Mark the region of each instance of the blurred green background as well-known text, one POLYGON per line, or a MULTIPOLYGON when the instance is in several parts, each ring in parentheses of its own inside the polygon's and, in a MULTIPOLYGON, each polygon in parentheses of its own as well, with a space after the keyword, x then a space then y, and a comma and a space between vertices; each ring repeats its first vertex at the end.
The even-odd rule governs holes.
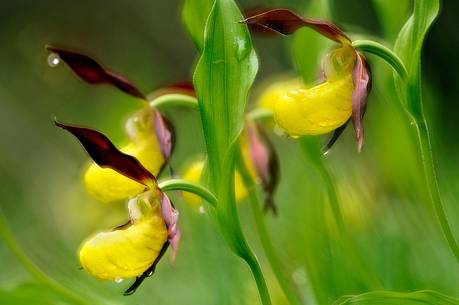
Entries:
MULTIPOLYGON (((181 213, 182 242, 175 266, 171 264, 168 254, 159 265, 156 275, 146 281, 133 296, 123 298, 122 293, 129 284, 96 281, 79 268, 76 252, 81 241, 91 233, 116 226, 126 219, 124 203, 105 205, 96 202, 85 193, 81 178, 87 158, 76 141, 53 126, 53 119, 94 127, 108 135, 117 145, 124 142, 123 123, 128 116, 141 106, 139 102, 108 86, 91 87, 76 78, 63 67, 49 68, 44 46, 49 43, 84 51, 114 70, 126 76, 146 92, 177 81, 191 79, 197 53, 180 20, 181 1, 2 1, 0 6, 0 207, 9 229, 28 257, 49 276, 94 304, 258 304, 257 292, 248 270, 242 262, 230 253, 218 232, 218 228, 207 215, 199 215, 177 196, 173 198, 181 213)), ((428 201, 413 132, 396 99, 389 67, 370 55, 375 80, 365 119, 366 143, 363 153, 357 155, 351 127, 347 130, 326 159, 336 182, 346 223, 369 274, 376 274, 383 289, 401 291, 429 289, 459 297, 459 268, 447 247, 428 201)), ((331 303, 342 295, 363 293, 369 289, 343 254, 328 207, 324 185, 319 176, 304 157, 296 141, 272 135, 280 157, 282 178, 276 198, 280 212, 278 217, 267 216, 269 231, 287 273, 298 286, 307 304, 314 304, 314 296, 331 303), (310 279, 314 279, 320 290, 312 290, 310 279)), ((424 86, 442 193, 455 234, 459 237, 459 145, 458 141, 459 81, 457 76, 459 41, 457 26, 459 2, 452 0, 442 2, 442 14, 428 37, 424 55, 424 86)), ((375 37, 392 46, 396 34, 410 12, 409 1, 379 0, 335 0, 331 8, 333 20, 357 37, 375 37), (390 12, 382 10, 382 6, 397 6, 390 12)), ((37 284, 0 240, 0 304, 72 304, 72 302, 37 284)), ((254 38, 254 44, 260 59, 260 68, 251 101, 269 78, 295 71, 290 48, 292 38, 254 38)), ((204 151, 198 115, 190 110, 168 109, 166 113, 177 127, 177 148, 171 163, 179 172, 189 159, 204 151)), ((261 261, 275 304, 286 304, 261 250, 248 204, 243 202, 239 206, 241 220, 249 239, 261 261)), ((257 5, 290 7, 305 12, 311 1, 293 0, 261 1, 238 1, 242 9, 257 5)))

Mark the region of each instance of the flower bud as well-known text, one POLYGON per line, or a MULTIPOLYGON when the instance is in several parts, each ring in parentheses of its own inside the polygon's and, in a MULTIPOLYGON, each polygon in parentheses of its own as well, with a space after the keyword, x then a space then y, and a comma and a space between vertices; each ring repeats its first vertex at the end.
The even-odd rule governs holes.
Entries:
POLYGON ((168 230, 162 216, 160 201, 160 194, 159 190, 154 190, 143 193, 129 201, 128 206, 129 214, 130 218, 128 223, 113 230, 108 232, 101 232, 94 235, 84 242, 80 249, 79 256, 82 267, 93 276, 102 280, 116 280, 139 276, 151 266, 155 261, 164 245, 168 239, 168 230))

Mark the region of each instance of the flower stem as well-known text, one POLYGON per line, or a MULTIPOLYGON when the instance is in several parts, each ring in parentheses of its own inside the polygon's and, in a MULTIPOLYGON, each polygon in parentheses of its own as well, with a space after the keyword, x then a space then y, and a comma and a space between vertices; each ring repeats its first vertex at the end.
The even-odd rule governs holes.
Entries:
POLYGON ((85 305, 94 304, 94 303, 88 301, 82 297, 63 286, 48 276, 29 259, 24 253, 16 241, 11 232, 8 228, 3 215, 0 211, 0 237, 4 242, 10 251, 29 274, 38 282, 48 287, 53 290, 57 293, 75 302, 75 304, 85 305))
POLYGON ((287 299, 291 305, 298 305, 302 304, 301 299, 298 292, 295 288, 292 282, 284 272, 284 268, 280 259, 277 254, 269 237, 263 215, 260 206, 261 206, 256 192, 255 183, 248 170, 244 162, 241 158, 241 153, 239 153, 238 160, 238 168, 241 176, 248 191, 249 199, 257 231, 264 251, 267 259, 276 278, 287 299))
POLYGON ((431 143, 428 125, 426 120, 423 116, 421 120, 414 120, 420 149, 423 168, 429 196, 434 208, 438 220, 442 229, 445 238, 451 250, 457 261, 459 261, 459 248, 454 236, 446 214, 440 194, 435 166, 434 163, 431 143))
POLYGON ((198 103, 196 98, 188 95, 180 94, 164 94, 166 95, 161 95, 150 101, 150 106, 156 108, 158 108, 171 105, 174 106, 189 107, 187 108, 197 109, 198 107, 198 103))
POLYGON ((163 192, 170 191, 179 190, 189 192, 195 194, 199 196, 205 200, 214 207, 216 206, 217 202, 215 195, 206 188, 204 186, 181 179, 170 179, 159 182, 158 186, 163 192))
POLYGON ((387 62, 400 76, 402 79, 406 80, 408 75, 407 70, 403 62, 392 50, 385 46, 377 42, 370 40, 357 40, 353 41, 352 45, 357 49, 376 55, 387 62))
POLYGON ((368 271, 362 263, 362 259, 355 250, 354 242, 350 236, 345 224, 342 214, 333 179, 324 162, 320 155, 319 149, 310 149, 311 144, 317 144, 315 143, 308 143, 304 137, 301 141, 302 150, 306 158, 310 159, 323 180, 326 188, 332 213, 335 220, 343 249, 351 261, 352 265, 359 274, 369 288, 373 290, 383 288, 378 278, 368 271), (311 154, 315 154, 312 157, 311 154))

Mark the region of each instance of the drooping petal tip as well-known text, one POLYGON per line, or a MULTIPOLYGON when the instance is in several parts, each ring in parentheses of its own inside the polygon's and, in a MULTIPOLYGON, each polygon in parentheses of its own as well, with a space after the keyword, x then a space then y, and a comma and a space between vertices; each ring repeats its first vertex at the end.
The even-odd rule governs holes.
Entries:
POLYGON ((88 128, 69 125, 55 121, 55 125, 71 133, 77 138, 91 158, 101 167, 110 168, 129 178, 147 186, 151 186, 156 184, 156 178, 134 157, 121 152, 114 145, 105 135, 95 130, 88 128))
POLYGON ((124 77, 111 71, 111 70, 105 68, 92 58, 79 52, 74 51, 49 45, 47 45, 46 48, 48 52, 56 54, 79 78, 90 84, 110 84, 122 91, 134 97, 146 100, 146 96, 134 85, 124 77))
POLYGON ((166 161, 170 158, 174 147, 175 141, 175 134, 173 126, 171 122, 163 116, 160 112, 155 110, 153 113, 153 122, 156 135, 157 139, 159 143, 160 149, 163 156, 166 161))
POLYGON ((172 203, 166 194, 162 192, 160 200, 161 209, 164 221, 168 230, 168 240, 171 247, 172 253, 172 261, 175 261, 175 259, 178 248, 181 235, 180 230, 178 226, 179 212, 174 207, 172 203))
POLYGON ((250 157, 256 171, 256 174, 261 181, 263 189, 265 193, 265 200, 263 209, 265 213, 270 209, 276 216, 277 212, 277 207, 274 201, 274 194, 279 181, 279 161, 273 145, 263 130, 255 124, 249 124, 246 126, 248 134, 248 139, 250 151, 250 157))
POLYGON ((352 96, 352 119, 354 127, 357 143, 358 149, 360 153, 363 147, 364 137, 364 131, 362 121, 364 114, 365 114, 368 96, 371 90, 371 69, 363 54, 357 52, 356 62, 354 67, 353 74, 354 90, 352 96))

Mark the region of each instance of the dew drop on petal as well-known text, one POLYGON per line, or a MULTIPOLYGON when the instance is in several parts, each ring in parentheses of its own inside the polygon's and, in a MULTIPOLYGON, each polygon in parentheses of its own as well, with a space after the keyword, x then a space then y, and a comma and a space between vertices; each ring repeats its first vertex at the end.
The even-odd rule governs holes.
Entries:
POLYGON ((51 67, 55 67, 59 64, 61 60, 58 54, 54 53, 50 53, 47 59, 48 65, 51 67))
POLYGON ((246 41, 242 39, 236 39, 235 42, 236 53, 236 57, 238 61, 242 61, 244 59, 249 55, 251 50, 246 41))
POLYGON ((116 283, 118 284, 123 282, 123 278, 119 277, 116 277, 115 280, 116 283))
POLYGON ((205 210, 204 206, 201 205, 198 210, 199 214, 205 214, 206 211, 205 210))

